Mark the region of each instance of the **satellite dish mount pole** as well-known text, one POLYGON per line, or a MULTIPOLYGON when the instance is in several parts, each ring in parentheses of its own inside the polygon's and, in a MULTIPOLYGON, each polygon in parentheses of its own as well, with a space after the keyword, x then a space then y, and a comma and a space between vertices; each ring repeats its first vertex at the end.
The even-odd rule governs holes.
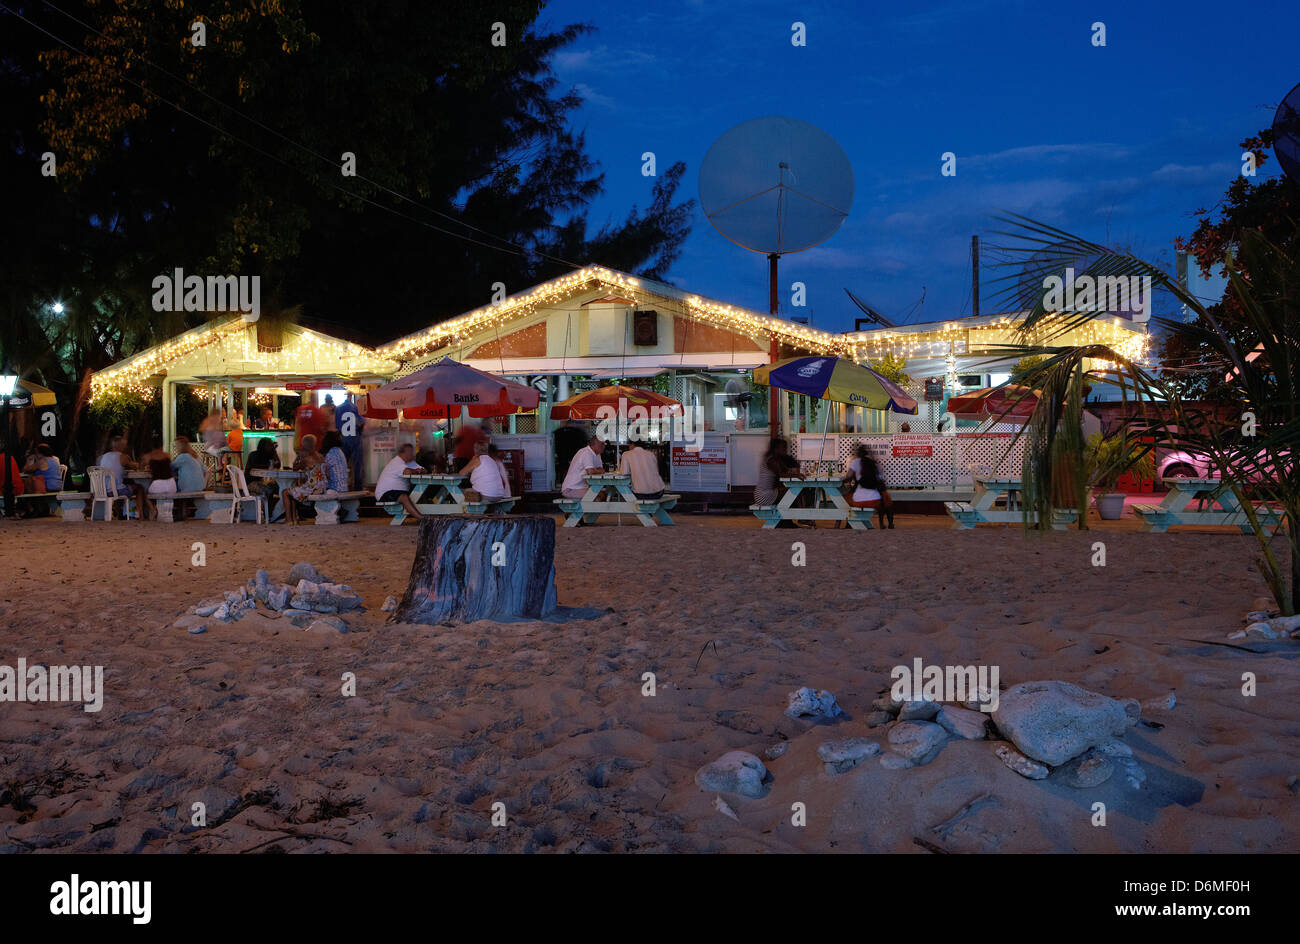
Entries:
MULTIPOLYGON (((778 265, 779 253, 769 253, 769 312, 771 316, 776 317, 779 311, 778 288, 778 265)), ((770 435, 774 437, 780 435, 781 431, 780 427, 779 392, 774 388, 769 388, 769 417, 770 435)), ((779 345, 775 332, 770 335, 770 362, 775 363, 779 358, 779 345)))

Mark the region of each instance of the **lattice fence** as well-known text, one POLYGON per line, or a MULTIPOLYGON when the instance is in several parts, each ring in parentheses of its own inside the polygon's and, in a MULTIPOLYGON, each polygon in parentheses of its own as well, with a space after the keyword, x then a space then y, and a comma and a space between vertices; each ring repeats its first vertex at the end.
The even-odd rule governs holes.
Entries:
POLYGON ((1013 437, 1009 435, 994 435, 974 437, 934 436, 931 457, 896 457, 892 455, 892 436, 840 434, 838 438, 838 462, 802 461, 800 465, 804 474, 843 475, 860 442, 867 445, 876 461, 887 484, 894 488, 911 487, 956 487, 973 485, 972 474, 1020 476, 1024 441, 1017 441, 1013 447, 1013 437))

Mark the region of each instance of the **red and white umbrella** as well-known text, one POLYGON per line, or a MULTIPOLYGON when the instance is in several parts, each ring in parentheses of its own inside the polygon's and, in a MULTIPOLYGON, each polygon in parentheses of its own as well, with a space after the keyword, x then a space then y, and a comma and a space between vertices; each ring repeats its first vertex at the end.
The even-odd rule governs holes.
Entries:
POLYGON ((480 418, 506 415, 537 408, 540 398, 537 390, 444 357, 439 361, 370 392, 361 405, 362 415, 378 419, 394 419, 400 409, 406 418, 453 419, 460 416, 463 407, 471 417, 480 418))

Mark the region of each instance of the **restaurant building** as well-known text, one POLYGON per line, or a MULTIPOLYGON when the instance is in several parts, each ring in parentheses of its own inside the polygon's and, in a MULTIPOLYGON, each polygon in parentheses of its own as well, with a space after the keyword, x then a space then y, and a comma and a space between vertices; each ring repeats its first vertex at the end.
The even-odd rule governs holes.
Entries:
MULTIPOLYGON (((683 429, 671 426, 654 444, 675 493, 721 493, 754 485, 774 414, 783 433, 795 441, 802 458, 816 458, 820 449, 803 445, 824 430, 836 437, 832 454, 846 459, 861 440, 881 450, 909 423, 907 455, 904 468, 884 471, 922 486, 969 481, 969 465, 958 446, 937 435, 947 396, 1005 381, 1015 359, 995 356, 1004 345, 1024 342, 1015 335, 1019 316, 995 315, 838 334, 689 293, 667 284, 592 265, 371 349, 305 328, 285 326, 282 337, 270 337, 238 318, 210 323, 97 373, 91 382, 94 391, 121 386, 159 388, 163 398, 164 434, 169 442, 177 431, 175 397, 181 386, 197 390, 214 404, 279 394, 320 398, 326 389, 363 391, 447 357, 536 387, 541 397, 537 411, 486 421, 498 446, 518 457, 526 491, 552 492, 563 471, 556 468, 551 406, 576 393, 615 381, 656 390, 680 401, 701 433, 700 450, 686 448, 683 429), (818 401, 751 384, 751 369, 782 358, 804 355, 843 356, 869 365, 887 354, 906 360, 907 389, 921 405, 915 417, 818 401)), ((369 421, 366 425, 367 470, 379 468, 399 440, 414 440, 421 449, 446 432, 433 421, 369 421)), ((1055 344, 1105 343, 1133 356, 1148 342, 1144 325, 1121 318, 1100 318, 1053 340, 1055 344)), ((954 431, 965 437, 1006 432, 968 425, 954 431)))

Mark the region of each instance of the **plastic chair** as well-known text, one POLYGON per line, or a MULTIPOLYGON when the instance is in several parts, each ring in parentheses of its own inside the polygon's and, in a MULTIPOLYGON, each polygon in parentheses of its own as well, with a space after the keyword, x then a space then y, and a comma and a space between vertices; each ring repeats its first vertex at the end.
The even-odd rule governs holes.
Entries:
POLYGON ((104 467, 92 466, 87 469, 90 482, 92 498, 91 509, 91 519, 94 521, 96 506, 103 502, 105 509, 105 520, 112 520, 114 505, 119 501, 123 503, 122 509, 124 518, 129 514, 131 496, 117 494, 116 484, 113 478, 104 467))
POLYGON ((258 524, 265 523, 267 516, 266 500, 264 496, 251 494, 247 484, 245 474, 241 468, 233 464, 228 466, 227 470, 234 494, 230 512, 232 524, 236 524, 240 519, 240 508, 243 503, 252 502, 255 508, 256 520, 258 524))

